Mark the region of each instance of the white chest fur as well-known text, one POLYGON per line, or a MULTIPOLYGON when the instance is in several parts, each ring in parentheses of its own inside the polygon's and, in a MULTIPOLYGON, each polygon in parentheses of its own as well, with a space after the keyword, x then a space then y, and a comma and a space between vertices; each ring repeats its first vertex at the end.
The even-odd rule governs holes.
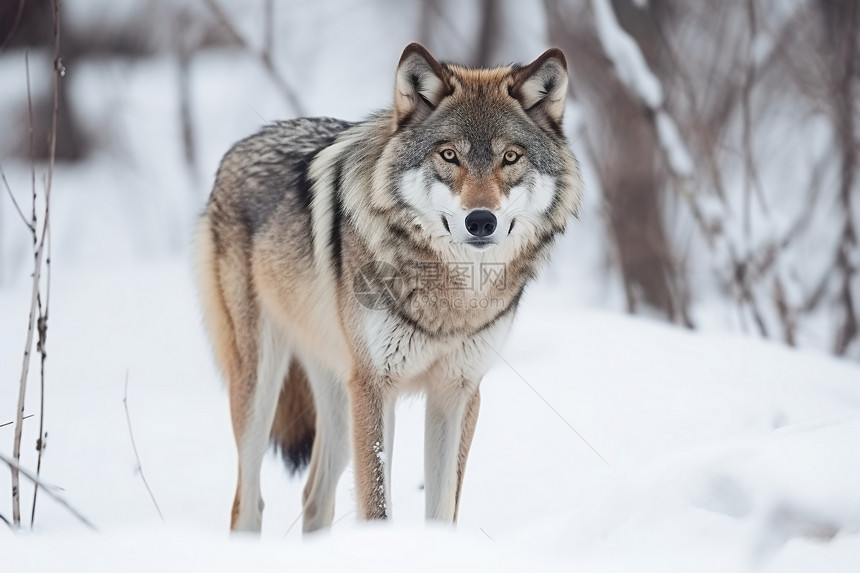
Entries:
POLYGON ((396 315, 383 310, 367 310, 363 317, 363 344, 372 367, 378 373, 404 390, 420 390, 425 384, 433 382, 427 376, 432 370, 433 376, 447 380, 479 380, 497 357, 510 329, 513 316, 509 315, 500 318, 483 330, 471 336, 459 336, 437 337, 426 334, 396 315))

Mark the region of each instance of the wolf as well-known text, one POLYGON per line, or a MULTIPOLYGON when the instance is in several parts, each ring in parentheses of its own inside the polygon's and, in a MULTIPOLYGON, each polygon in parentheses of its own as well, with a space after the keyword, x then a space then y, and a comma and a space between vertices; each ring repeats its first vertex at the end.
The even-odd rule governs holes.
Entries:
POLYGON ((480 408, 480 383, 507 336, 524 289, 547 260, 552 245, 579 207, 583 188, 578 164, 566 141, 562 125, 568 82, 566 60, 561 50, 551 48, 530 64, 477 69, 437 61, 423 46, 407 45, 396 68, 393 106, 356 123, 327 118, 304 118, 274 123, 238 143, 225 154, 196 234, 196 269, 204 316, 217 362, 228 384, 231 418, 238 454, 238 480, 230 518, 233 531, 260 531, 262 522, 261 462, 270 445, 282 452, 288 468, 295 472, 310 463, 303 495, 303 531, 331 526, 337 484, 351 457, 354 462, 356 506, 359 520, 384 519, 391 515, 390 483, 395 401, 406 392, 426 394, 424 461, 426 519, 456 522, 467 459, 480 408))

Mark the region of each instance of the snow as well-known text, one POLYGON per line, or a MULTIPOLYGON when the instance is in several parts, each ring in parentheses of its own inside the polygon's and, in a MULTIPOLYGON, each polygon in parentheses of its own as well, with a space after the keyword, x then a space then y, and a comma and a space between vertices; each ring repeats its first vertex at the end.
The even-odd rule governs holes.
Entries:
POLYGON ((682 176, 691 176, 693 173, 693 162, 685 146, 674 122, 669 114, 662 110, 656 114, 656 125, 659 140, 667 155, 670 166, 673 172, 682 176))
MULTIPOLYGON (((44 479, 63 488, 61 494, 100 529, 93 535, 48 497, 40 496, 34 533, 0 530, 4 564, 12 570, 179 571, 369 568, 376 570, 466 570, 719 571, 751 569, 769 571, 855 571, 860 554, 860 367, 813 351, 795 351, 746 337, 693 333, 645 320, 580 308, 557 281, 544 279, 528 293, 509 342, 482 385, 482 410, 465 480, 458 528, 423 524, 423 404, 416 398, 399 403, 393 465, 393 521, 385 525, 356 524, 351 469, 340 483, 333 531, 303 538, 297 524, 303 480, 290 480, 274 455, 264 463, 263 490, 267 504, 261 541, 226 534, 236 466, 226 398, 201 328, 188 260, 174 259, 106 267, 56 266, 49 349, 46 425, 49 433, 43 468, 44 479), (125 374, 129 376, 128 405, 142 467, 167 522, 162 525, 138 474, 123 408, 125 374)), ((0 379, 14 379, 23 340, 27 286, 24 278, 0 291, 0 379)), ((14 387, 0 387, 0 418, 12 419, 14 387)), ((35 423, 25 430, 25 467, 34 466, 35 423)), ((36 411, 35 381, 28 398, 27 412, 36 411)), ((9 491, 8 473, 1 473, 0 491, 9 491)), ((0 513, 9 515, 9 498, 3 498, 0 513)), ((12 435, 9 426, 0 429, 0 437, 12 435)), ((29 485, 24 492, 26 509, 31 495, 29 485)))

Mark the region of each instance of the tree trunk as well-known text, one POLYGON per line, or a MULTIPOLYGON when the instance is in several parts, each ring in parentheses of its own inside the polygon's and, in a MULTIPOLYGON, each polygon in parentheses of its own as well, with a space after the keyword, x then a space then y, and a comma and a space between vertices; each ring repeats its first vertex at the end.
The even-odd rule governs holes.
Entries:
POLYGON ((665 172, 660 165, 659 144, 648 109, 622 84, 603 50, 592 26, 579 23, 585 20, 593 22, 591 15, 582 15, 573 22, 574 18, 566 18, 558 0, 546 0, 550 42, 564 50, 575 81, 571 82, 579 102, 585 107, 587 118, 586 139, 601 182, 607 214, 608 231, 614 242, 618 264, 626 295, 628 310, 634 312, 649 307, 662 313, 671 321, 689 325, 683 280, 665 232, 661 212, 662 195, 667 183, 665 172))

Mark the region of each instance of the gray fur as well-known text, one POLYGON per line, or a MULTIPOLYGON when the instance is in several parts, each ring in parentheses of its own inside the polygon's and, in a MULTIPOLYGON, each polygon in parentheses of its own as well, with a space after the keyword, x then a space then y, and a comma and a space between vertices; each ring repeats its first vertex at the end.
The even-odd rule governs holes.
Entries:
POLYGON ((306 118, 274 123, 235 145, 224 157, 198 235, 198 258, 205 312, 220 364, 230 387, 232 419, 241 461, 233 515, 233 528, 258 530, 261 520, 258 455, 270 436, 259 433, 274 418, 272 437, 291 455, 316 431, 304 501, 306 531, 329 525, 334 512, 333 491, 346 462, 349 438, 344 420, 350 419, 360 519, 388 517, 390 461, 391 402, 406 391, 421 390, 428 394, 426 457, 428 518, 455 520, 466 459, 478 414, 480 380, 507 333, 525 287, 548 257, 550 246, 578 208, 582 192, 579 167, 560 130, 567 79, 563 54, 551 49, 529 66, 476 70, 436 62, 424 48, 414 44, 405 49, 396 77, 394 106, 355 124, 328 118, 306 118), (379 261, 398 269, 404 286, 398 298, 382 309, 364 307, 353 290, 354 280, 368 264, 379 261), (459 283, 457 265, 502 265, 506 280, 459 283), (477 211, 493 211, 497 224, 486 239, 476 242, 464 222, 477 211), (318 404, 315 421, 309 422, 296 406, 307 401, 318 404), (267 397, 282 395, 277 407, 267 397), (426 281, 428 268, 439 281, 426 281))

